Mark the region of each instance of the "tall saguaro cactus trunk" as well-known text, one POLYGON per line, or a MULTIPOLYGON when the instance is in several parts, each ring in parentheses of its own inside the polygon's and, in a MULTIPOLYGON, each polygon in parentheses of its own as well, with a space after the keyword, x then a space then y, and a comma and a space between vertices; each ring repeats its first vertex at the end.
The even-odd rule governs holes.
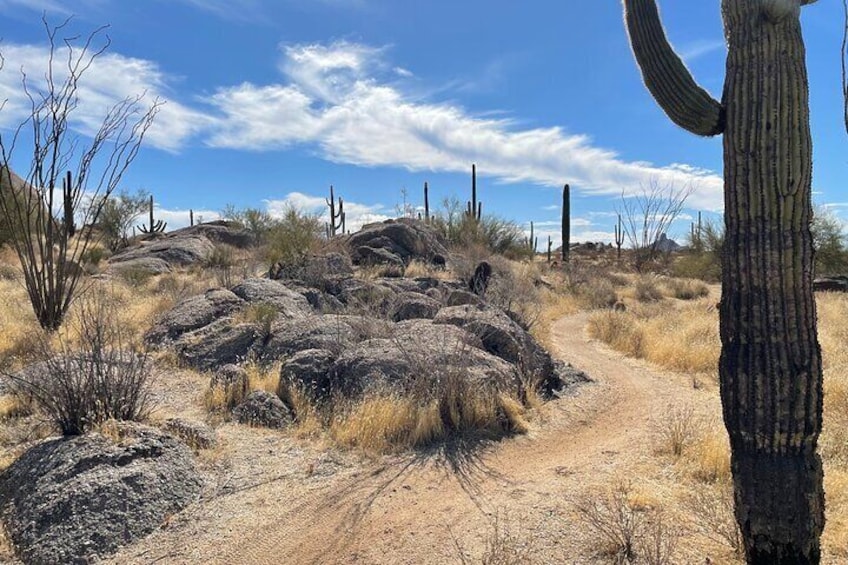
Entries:
POLYGON ((722 0, 722 10, 729 52, 723 102, 717 102, 698 86, 665 39, 655 0, 624 0, 629 37, 647 87, 674 122, 697 135, 724 135, 726 237, 722 262, 722 292, 720 319, 722 349, 719 366, 724 421, 730 437, 737 521, 743 533, 747 562, 753 564, 814 564, 820 561, 820 536, 825 522, 821 461, 816 451, 822 416, 822 374, 812 282, 813 249, 810 228, 812 154, 805 55, 800 23, 800 7, 816 0, 722 0))

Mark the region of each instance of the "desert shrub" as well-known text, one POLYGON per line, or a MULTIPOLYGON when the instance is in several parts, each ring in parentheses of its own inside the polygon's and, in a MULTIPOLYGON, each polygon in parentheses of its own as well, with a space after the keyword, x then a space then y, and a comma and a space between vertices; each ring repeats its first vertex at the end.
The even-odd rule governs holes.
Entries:
POLYGON ((323 228, 320 218, 316 215, 304 213, 291 206, 287 206, 280 218, 274 220, 264 239, 266 243, 264 257, 268 265, 279 265, 285 268, 300 268, 308 254, 321 245, 323 228))
POLYGON ((681 254, 672 267, 672 273, 678 277, 697 279, 716 283, 721 277, 721 256, 724 243, 724 230, 722 226, 716 223, 708 221, 701 225, 701 230, 689 235, 688 250, 681 254))
POLYGON ((270 335, 272 325, 279 315, 279 311, 273 304, 265 302, 257 302, 250 305, 241 312, 240 318, 243 322, 248 323, 256 324, 259 328, 262 335, 266 336, 270 335))
POLYGON ((462 565, 470 565, 475 562, 484 565, 528 565, 532 563, 530 547, 517 536, 505 525, 499 512, 494 518, 491 528, 486 538, 484 551, 479 560, 473 560, 468 558, 465 551, 456 539, 454 539, 458 557, 462 565))
POLYGON ((580 498, 575 505, 575 510, 582 521, 595 535, 599 543, 603 544, 602 549, 618 563, 631 562, 637 558, 636 544, 645 525, 645 512, 630 500, 634 490, 630 482, 621 481, 605 492, 587 493, 580 498))
POLYGON ((729 482, 711 486, 701 486, 691 492, 688 505, 693 514, 697 517, 695 524, 704 536, 719 544, 729 548, 738 557, 742 557, 744 553, 743 539, 734 512, 733 487, 729 482))
POLYGON ((509 264, 505 261, 496 261, 485 297, 489 303, 505 311, 515 314, 525 329, 531 329, 539 319, 541 315, 542 305, 539 288, 540 274, 535 266, 531 264, 509 264))
POLYGON ((602 311, 591 315, 588 322, 587 329, 589 335, 632 357, 642 357, 644 353, 644 343, 645 339, 644 332, 633 317, 627 313, 612 311, 602 311))
POLYGON ((707 296, 709 293, 709 287, 701 281, 689 279, 680 279, 674 278, 666 281, 665 283, 673 297, 682 300, 691 300, 707 296))
POLYGON ((651 512, 643 534, 637 541, 637 550, 642 561, 649 565, 672 565, 676 563, 675 556, 676 548, 682 533, 680 527, 660 509, 651 512))
POLYGON ((129 234, 132 229, 132 224, 149 206, 149 192, 140 190, 133 194, 123 190, 104 201, 102 210, 97 222, 97 226, 101 233, 105 244, 112 252, 118 251, 127 245, 129 234))
POLYGON ((488 252, 503 255, 512 259, 520 259, 532 257, 525 243, 525 236, 520 226, 514 222, 495 216, 484 214, 479 221, 466 215, 465 209, 456 198, 443 201, 442 210, 436 213, 432 218, 431 223, 445 238, 450 245, 460 248, 476 245, 485 247, 488 252))
POLYGON ((658 450, 663 453, 668 453, 676 457, 683 455, 684 450, 688 450, 699 437, 701 432, 701 426, 692 406, 672 406, 661 415, 655 423, 655 432, 658 442, 658 450))
POLYGON ((235 248, 229 245, 223 244, 216 244, 213 249, 212 253, 206 261, 204 267, 212 272, 218 285, 224 288, 231 288, 237 282, 235 279, 236 255, 235 248))
POLYGON ((45 338, 37 344, 42 362, 34 368, 12 378, 15 394, 29 400, 59 428, 64 435, 78 435, 107 420, 142 420, 147 416, 150 406, 149 382, 152 362, 147 354, 127 339, 127 331, 118 321, 114 306, 108 298, 99 293, 92 293, 81 302, 72 319, 79 343, 78 348, 71 348, 67 337, 57 336, 58 346, 54 346, 45 338))
POLYGON ((130 267, 119 270, 119 276, 125 283, 134 288, 140 288, 145 286, 154 276, 152 272, 143 268, 130 267))
POLYGON ((643 275, 637 279, 634 285, 634 298, 640 302, 653 302, 661 300, 663 297, 662 293, 658 285, 658 281, 655 277, 648 275, 643 275))
POLYGON ((712 423, 703 430, 695 441, 689 456, 693 476, 698 482, 711 484, 729 483, 731 476, 730 449, 726 433, 721 425, 712 423))

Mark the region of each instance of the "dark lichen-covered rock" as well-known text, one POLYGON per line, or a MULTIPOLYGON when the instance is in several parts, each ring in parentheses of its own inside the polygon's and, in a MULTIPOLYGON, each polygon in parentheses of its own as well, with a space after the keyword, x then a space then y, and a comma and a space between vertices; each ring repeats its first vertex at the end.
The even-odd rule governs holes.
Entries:
POLYGON ((181 360, 191 367, 202 371, 216 368, 229 364, 235 364, 245 361, 249 354, 260 347, 264 338, 260 328, 257 324, 245 323, 235 323, 230 319, 225 318, 197 330, 182 335, 174 345, 181 360))
POLYGON ((560 386, 559 379, 551 356, 530 334, 501 310, 487 306, 459 306, 445 307, 439 311, 433 320, 434 324, 447 324, 460 327, 480 338, 486 351, 518 367, 527 379, 535 380, 546 390, 552 390, 560 386))
POLYGON ((121 439, 119 443, 98 434, 48 440, 30 449, 0 475, 0 506, 7 531, 23 562, 36 565, 53 565, 59 563, 88 563, 108 556, 120 548, 156 530, 166 518, 180 511, 200 495, 201 481, 195 469, 191 452, 183 443, 155 429, 135 424, 117 424, 121 439))
POLYGON ((201 265, 208 261, 214 252, 215 246, 208 238, 202 235, 190 235, 174 233, 154 240, 140 242, 138 245, 130 247, 112 256, 109 261, 113 265, 127 261, 140 259, 155 258, 163 260, 172 266, 185 267, 196 265, 201 265))
POLYGON ((322 400, 328 398, 332 390, 331 383, 331 372, 336 355, 331 351, 324 349, 309 349, 299 351, 284 361, 281 368, 278 394, 282 399, 291 401, 291 395, 294 389, 298 390, 313 400, 322 400))
POLYGON ((304 296, 288 288, 284 285, 274 280, 257 278, 252 278, 244 281, 231 289, 233 293, 247 302, 253 304, 262 303, 272 305, 277 311, 279 316, 288 319, 305 317, 313 313, 312 307, 304 296))
POLYGON ((392 318, 396 322, 413 319, 432 319, 437 313, 442 306, 440 302, 424 294, 411 292, 400 295, 397 299, 392 318))
POLYGON ((233 415, 239 423, 258 427, 277 428, 282 428, 290 424, 293 420, 292 414, 290 410, 277 395, 262 391, 254 391, 248 395, 246 399, 233 410, 233 415))
POLYGON ((201 328, 244 307, 246 302, 227 289, 210 289, 202 295, 189 298, 181 302, 159 319, 155 325, 146 333, 145 339, 148 344, 155 345, 160 345, 177 338, 187 332, 201 328))
POLYGON ((447 253, 444 240, 432 226, 420 221, 405 219, 398 219, 364 226, 360 231, 350 237, 348 241, 349 247, 353 250, 352 257, 354 264, 374 261, 385 257, 387 261, 394 262, 396 257, 406 264, 415 259, 427 262, 431 262, 438 257, 443 261, 447 253), (386 254, 375 254, 374 250, 383 250, 386 254))

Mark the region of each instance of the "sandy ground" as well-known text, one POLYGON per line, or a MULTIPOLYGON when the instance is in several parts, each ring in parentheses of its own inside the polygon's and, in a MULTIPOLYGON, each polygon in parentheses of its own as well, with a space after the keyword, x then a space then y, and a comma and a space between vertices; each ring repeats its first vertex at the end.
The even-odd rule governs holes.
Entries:
MULTIPOLYGON (((658 418, 673 406, 691 405, 707 416, 718 414, 717 391, 694 387, 690 376, 665 373, 625 357, 585 337, 586 313, 557 321, 552 330, 556 356, 587 372, 595 382, 547 405, 542 420, 530 434, 483 445, 454 445, 422 453, 373 459, 328 449, 278 433, 225 424, 218 429, 225 446, 210 454, 201 454, 208 485, 201 501, 166 523, 158 532, 120 552, 111 563, 310 564, 359 563, 412 564, 479 563, 496 528, 516 546, 525 548, 535 563, 603 563, 611 559, 599 554, 596 536, 587 529, 574 509, 574 501, 616 481, 629 480, 652 500, 675 498, 676 467, 656 455, 652 439, 658 418)), ((676 563, 730 562, 726 551, 690 532, 678 542, 676 563)))

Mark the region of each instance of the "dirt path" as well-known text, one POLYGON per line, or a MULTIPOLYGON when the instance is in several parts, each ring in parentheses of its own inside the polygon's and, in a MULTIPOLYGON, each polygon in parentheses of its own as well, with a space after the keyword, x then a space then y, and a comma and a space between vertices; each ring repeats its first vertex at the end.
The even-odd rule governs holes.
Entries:
POLYGON ((713 406, 715 394, 694 389, 690 377, 656 371, 588 339, 584 331, 588 315, 583 313, 557 321, 552 330, 556 356, 587 372, 596 382, 581 388, 575 396, 548 404, 545 423, 531 434, 473 450, 457 447, 420 455, 384 459, 376 463, 325 462, 286 474, 286 458, 263 459, 256 475, 271 478, 234 493, 214 497, 188 513, 172 531, 164 530, 119 555, 115 562, 332 564, 337 563, 459 563, 461 554, 478 562, 496 520, 514 535, 517 543, 532 546, 534 561, 549 563, 592 563, 590 535, 575 523, 570 503, 592 485, 607 482, 617 475, 639 480, 640 469, 657 467, 650 439, 656 417, 673 405, 693 404, 713 406))

